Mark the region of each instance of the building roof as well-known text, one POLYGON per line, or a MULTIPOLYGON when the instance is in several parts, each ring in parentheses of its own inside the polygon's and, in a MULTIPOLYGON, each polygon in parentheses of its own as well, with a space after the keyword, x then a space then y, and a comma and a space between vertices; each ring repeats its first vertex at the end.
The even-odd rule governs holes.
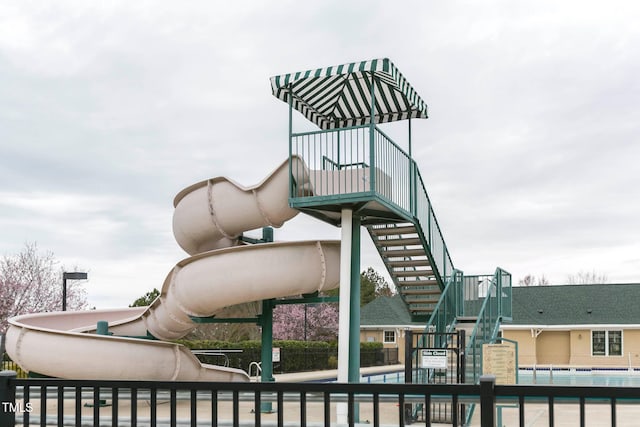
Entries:
POLYGON ((513 287, 513 325, 565 325, 630 324, 640 325, 640 292, 640 284, 594 284, 592 285, 570 285, 513 287))
POLYGON ((407 306, 399 294, 390 297, 382 296, 375 299, 361 308, 360 319, 360 326, 424 326, 425 322, 412 322, 410 313, 407 306))
MULTIPOLYGON (((520 286, 512 288, 512 305, 513 321, 502 326, 553 326, 590 325, 640 325, 640 283, 623 284, 562 285, 546 286, 520 286)), ((409 311, 399 295, 389 297, 379 297, 361 308, 361 326, 424 326, 424 322, 412 322, 409 311)))
POLYGON ((390 60, 384 58, 356 62, 275 76, 270 78, 273 95, 285 102, 289 103, 289 93, 293 94, 292 107, 300 112, 309 120, 324 130, 371 124, 371 87, 374 82, 375 112, 375 123, 382 123, 414 118, 427 118, 427 105, 390 60))

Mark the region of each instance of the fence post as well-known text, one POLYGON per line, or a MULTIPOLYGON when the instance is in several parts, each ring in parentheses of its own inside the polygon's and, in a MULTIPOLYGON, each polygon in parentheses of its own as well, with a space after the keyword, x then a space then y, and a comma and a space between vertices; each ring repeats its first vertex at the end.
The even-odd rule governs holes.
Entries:
POLYGON ((482 375, 480 378, 480 401, 481 423, 481 427, 495 427, 496 413, 496 399, 494 387, 496 379, 495 375, 482 375))
POLYGON ((15 390, 14 386, 10 385, 10 380, 15 380, 17 376, 17 372, 8 370, 6 371, 0 371, 0 426, 13 427, 15 426, 15 415, 16 409, 15 394, 15 390))
POLYGON ((413 369, 412 365, 413 351, 413 332, 409 329, 405 329, 405 352, 404 356, 405 374, 405 383, 413 383, 413 369))

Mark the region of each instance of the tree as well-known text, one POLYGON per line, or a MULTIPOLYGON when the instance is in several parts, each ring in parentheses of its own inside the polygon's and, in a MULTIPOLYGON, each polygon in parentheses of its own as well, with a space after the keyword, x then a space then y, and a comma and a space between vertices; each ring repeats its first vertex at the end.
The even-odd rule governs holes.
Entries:
POLYGON ((528 274, 518 281, 519 286, 547 286, 550 284, 547 278, 543 275, 541 277, 537 278, 536 276, 529 274, 528 274))
MULTIPOLYGON (((7 319, 18 315, 39 312, 62 310, 62 277, 63 269, 55 258, 52 252, 39 253, 37 243, 27 243, 21 252, 13 256, 3 256, 0 260, 0 332, 4 332, 7 327, 7 319)), ((87 307, 86 291, 78 281, 70 281, 67 286, 67 309, 73 310, 83 309, 87 307)))
MULTIPOLYGON (((381 296, 393 296, 395 293, 393 289, 384 278, 384 277, 371 267, 369 267, 364 271, 360 273, 360 286, 361 290, 360 297, 360 305, 363 306, 381 296)), ((335 289, 327 292, 327 295, 334 296, 339 296, 339 289, 335 289)))
POLYGON ((338 329, 338 311, 336 304, 326 303, 319 304, 306 304, 278 305, 274 311, 273 333, 274 339, 285 340, 333 341, 337 339, 338 329))
POLYGON ((606 274, 599 273, 594 270, 590 272, 582 271, 582 270, 577 273, 567 276, 567 284, 604 284, 608 282, 608 278, 606 274))
POLYGON ((139 307, 148 306, 160 295, 160 291, 156 288, 149 292, 135 300, 129 307, 139 307))
POLYGON ((375 270, 371 267, 368 267, 367 270, 361 273, 361 288, 360 303, 362 307, 380 296, 392 296, 394 293, 387 281, 375 270))

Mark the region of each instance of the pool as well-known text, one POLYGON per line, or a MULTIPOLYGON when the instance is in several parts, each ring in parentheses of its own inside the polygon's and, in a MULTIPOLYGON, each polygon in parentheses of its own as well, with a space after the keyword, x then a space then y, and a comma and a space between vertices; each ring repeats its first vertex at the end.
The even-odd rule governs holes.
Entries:
POLYGON ((640 371, 625 369, 585 369, 581 368, 543 369, 534 370, 530 368, 528 369, 520 369, 518 375, 518 384, 545 384, 587 386, 639 387, 640 387, 640 371))
MULTIPOLYGON (((559 385, 594 386, 635 387, 640 387, 640 371, 636 370, 620 369, 585 369, 577 368, 573 369, 565 368, 555 369, 551 370, 547 368, 534 370, 530 368, 526 369, 520 369, 518 373, 518 383, 525 385, 537 384, 546 385, 552 384, 559 385)), ((404 371, 388 373, 362 376, 361 383, 372 383, 376 384, 385 383, 404 383, 404 371)))

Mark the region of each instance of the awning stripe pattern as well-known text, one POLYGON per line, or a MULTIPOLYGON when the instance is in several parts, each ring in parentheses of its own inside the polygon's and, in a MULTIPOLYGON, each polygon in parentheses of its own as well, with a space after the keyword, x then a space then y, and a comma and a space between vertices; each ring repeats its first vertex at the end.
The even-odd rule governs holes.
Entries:
POLYGON ((288 104, 290 94, 293 94, 292 107, 299 111, 309 120, 322 129, 332 129, 369 124, 371 123, 371 86, 374 85, 374 123, 382 123, 414 118, 428 118, 427 105, 388 58, 357 62, 287 74, 271 77, 272 94, 288 104))

